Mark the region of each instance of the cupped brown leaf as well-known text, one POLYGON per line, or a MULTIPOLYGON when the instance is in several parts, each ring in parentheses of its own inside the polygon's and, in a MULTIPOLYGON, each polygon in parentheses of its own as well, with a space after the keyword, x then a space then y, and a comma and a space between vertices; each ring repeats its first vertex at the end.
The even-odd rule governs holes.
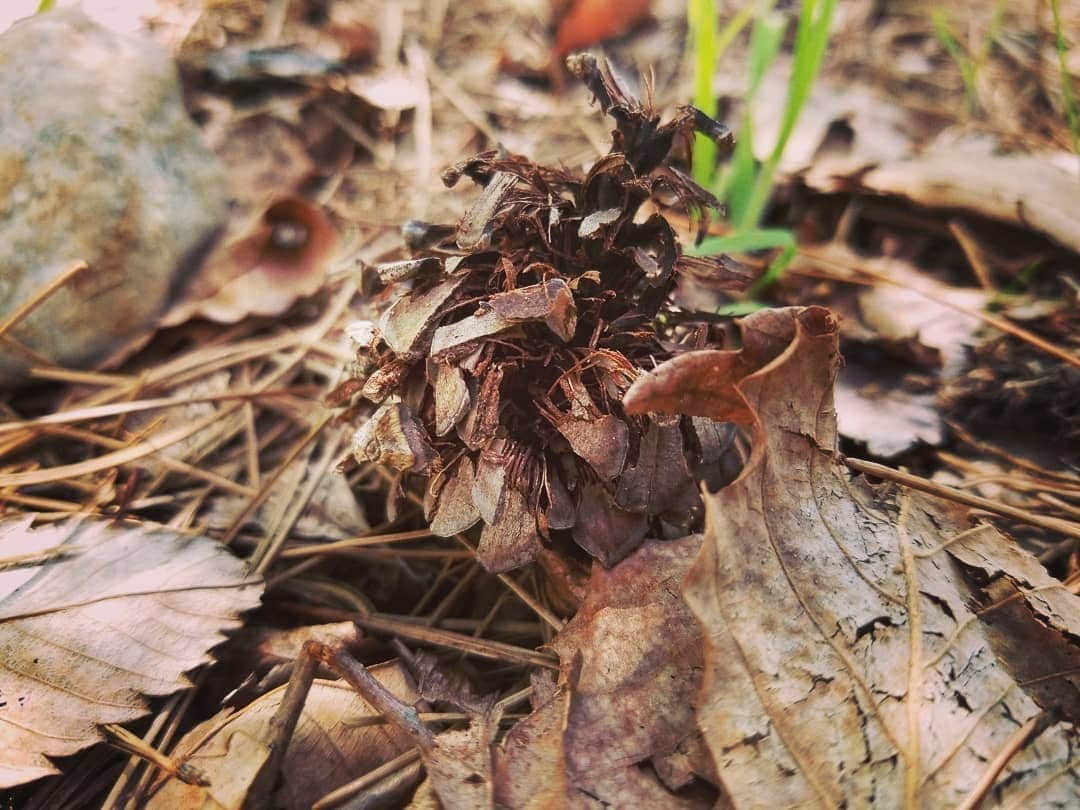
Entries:
MULTIPOLYGON (((309 808, 314 800, 373 769, 412 747, 412 739, 395 727, 381 720, 379 713, 343 682, 316 679, 308 694, 281 767, 281 780, 272 800, 274 808, 309 808)), ((200 807, 240 810, 256 776, 269 755, 274 728, 271 722, 282 700, 285 686, 263 695, 239 712, 220 714, 192 728, 177 745, 172 755, 199 768, 209 778, 209 786, 189 785, 171 778, 151 797, 148 808, 200 807)), ((368 668, 371 673, 399 699, 408 704, 420 699, 408 675, 396 661, 368 668)))
POLYGON ((706 352, 668 362, 631 394, 635 409, 682 407, 693 413, 736 419, 755 428, 755 451, 735 483, 706 498, 707 530, 702 550, 683 587, 686 598, 706 633, 705 675, 697 716, 722 778, 736 805, 776 805, 954 807, 977 794, 984 773, 991 781, 983 806, 1065 806, 1075 801, 1080 784, 1076 771, 1076 596, 1053 584, 1037 564, 991 526, 972 527, 964 508, 918 494, 874 485, 850 474, 835 453, 837 434, 831 395, 839 361, 835 323, 813 307, 758 314, 742 322, 746 340, 742 352, 706 352), (999 621, 995 617, 1007 606, 1025 606, 1026 621, 999 621), (1007 761, 999 775, 987 765, 1004 753, 1007 761))
POLYGON ((259 604, 262 582, 249 574, 244 564, 208 538, 181 536, 163 529, 132 528, 91 521, 67 523, 31 530, 28 521, 0 523, 0 551, 27 542, 68 550, 36 568, 7 572, 0 583, 6 596, 0 602, 0 647, 4 654, 0 672, 0 788, 14 785, 57 772, 48 758, 71 754, 99 741, 98 724, 123 723, 147 713, 146 696, 166 695, 191 685, 182 673, 211 660, 208 650, 223 640, 223 632, 240 625, 239 614, 259 604))
POLYGON ((337 235, 326 213, 319 207, 299 196, 276 197, 255 209, 247 219, 231 223, 227 233, 185 292, 183 297, 162 319, 163 325, 175 325, 197 316, 224 323, 234 323, 249 315, 277 315, 283 313, 300 298, 314 294, 323 284, 329 259, 337 240, 337 235))

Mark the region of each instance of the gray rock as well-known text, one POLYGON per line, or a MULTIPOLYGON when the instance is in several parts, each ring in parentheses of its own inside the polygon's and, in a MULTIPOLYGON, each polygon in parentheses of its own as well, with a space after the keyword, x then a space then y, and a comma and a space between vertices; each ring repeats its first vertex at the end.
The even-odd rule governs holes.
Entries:
MULTIPOLYGON (((76 10, 63 9, 27 18, 0 35, 0 322, 79 259, 90 265, 49 297, 7 335, 59 365, 82 368, 112 354, 148 330, 208 251, 226 219, 228 181, 218 161, 205 147, 184 108, 174 61, 154 43, 113 33, 76 10)), ((27 356, 0 338, 0 388, 27 382, 27 356)))

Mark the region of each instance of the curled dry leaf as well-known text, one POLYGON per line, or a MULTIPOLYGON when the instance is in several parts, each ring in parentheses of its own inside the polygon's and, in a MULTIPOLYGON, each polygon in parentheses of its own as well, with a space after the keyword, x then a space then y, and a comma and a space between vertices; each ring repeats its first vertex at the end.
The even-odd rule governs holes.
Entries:
POLYGON ((233 323, 249 315, 277 315, 283 313, 298 299, 318 292, 324 280, 327 262, 336 242, 336 234, 326 214, 314 204, 298 197, 285 197, 257 210, 243 223, 234 223, 223 241, 205 263, 199 275, 185 292, 184 299, 170 310, 163 319, 164 325, 176 325, 198 315, 222 323, 233 323))
POLYGON ((1080 790, 1074 762, 1077 743, 1077 597, 1055 584, 1032 559, 990 526, 972 528, 964 508, 915 493, 874 486, 851 474, 835 454, 837 431, 831 393, 839 361, 836 325, 823 309, 809 308, 760 313, 743 320, 744 348, 741 352, 704 352, 673 359, 629 391, 628 410, 678 409, 752 425, 755 451, 735 483, 706 498, 707 531, 701 552, 682 589, 706 634, 705 676, 697 718, 715 758, 720 777, 736 805, 753 805, 766 795, 777 805, 958 807, 972 792, 992 761, 1016 740, 1018 746, 989 790, 983 806, 1068 806, 1080 790), (1028 721, 1037 724, 1034 738, 1017 737, 1028 721))
POLYGON ((166 695, 191 685, 182 673, 211 660, 208 650, 223 640, 223 631, 240 626, 239 614, 258 605, 262 587, 241 562, 210 539, 180 536, 164 529, 128 528, 97 522, 66 523, 30 531, 28 520, 0 523, 0 551, 28 540, 50 547, 63 546, 79 553, 54 557, 38 567, 3 574, 4 597, 0 602, 0 647, 4 650, 0 681, 0 787, 7 787, 57 772, 48 758, 72 754, 99 741, 98 724, 126 722, 147 713, 145 697, 166 695))
MULTIPOLYGON (((711 806, 716 794, 695 804, 674 795, 645 767, 652 761, 689 748, 697 733, 694 705, 701 678, 702 636, 678 590, 701 543, 701 536, 688 536, 672 542, 649 541, 609 571, 595 565, 582 608, 551 644, 560 657, 560 683, 554 695, 510 731, 497 755, 495 798, 499 806, 578 806, 588 798, 614 806, 668 807, 711 806)), ((708 782, 711 765, 701 751, 690 768, 708 782)))
MULTIPOLYGON (((343 682, 315 679, 308 694, 282 764, 280 785, 273 797, 273 806, 297 810, 310 808, 313 801, 413 747, 412 740, 393 725, 383 722, 378 712, 343 682)), ((281 702, 285 690, 283 686, 259 698, 239 712, 222 713, 192 728, 178 743, 172 755, 200 768, 208 777, 210 786, 187 785, 175 779, 168 780, 153 796, 146 807, 164 810, 181 807, 198 807, 231 810, 240 810, 253 781, 269 754, 274 731, 271 721, 281 702)), ((409 705, 420 699, 408 675, 396 661, 368 668, 371 673, 401 701, 409 705)))
POLYGON ((859 176, 859 184, 875 193, 901 195, 919 204, 931 207, 970 210, 991 218, 1026 228, 1035 228, 1074 251, 1080 251, 1080 214, 1075 203, 1077 176, 1058 167, 1046 155, 1030 154, 993 155, 953 148, 939 148, 907 160, 880 165, 859 176))

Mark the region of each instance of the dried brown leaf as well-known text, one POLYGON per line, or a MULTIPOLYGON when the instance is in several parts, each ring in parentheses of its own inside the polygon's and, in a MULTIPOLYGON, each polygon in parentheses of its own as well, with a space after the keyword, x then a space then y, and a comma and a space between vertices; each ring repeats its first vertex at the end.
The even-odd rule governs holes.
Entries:
POLYGON ((850 367, 844 369, 837 384, 835 397, 839 428, 844 436, 865 444, 870 455, 881 458, 891 458, 909 450, 921 442, 933 446, 940 444, 944 437, 944 426, 934 393, 908 391, 895 380, 895 372, 870 376, 860 367, 850 367))
POLYGON ((653 757, 667 757, 697 736, 693 701, 700 684, 703 639, 677 589, 702 541, 699 535, 672 542, 650 541, 612 570, 594 566, 584 605, 552 643, 561 660, 561 686, 552 699, 511 730, 497 758, 496 799, 508 806, 587 806, 586 798, 615 806, 667 807, 710 806, 711 802, 684 801, 667 791, 645 768, 653 757), (530 804, 533 795, 545 797, 536 804, 530 804))
POLYGON ((302 197, 274 197, 258 206, 243 221, 234 221, 218 246, 202 266, 198 275, 185 290, 183 299, 170 309, 161 320, 165 326, 176 325, 197 316, 224 323, 234 323, 249 315, 279 315, 299 299, 316 293, 324 283, 328 261, 338 238, 326 212, 302 197))
MULTIPOLYGON (((412 739, 392 725, 379 720, 379 713, 342 682, 316 679, 309 692, 281 767, 281 783, 272 800, 275 808, 310 808, 313 800, 358 777, 411 748, 412 739)), ((173 778, 154 794, 147 807, 157 809, 195 807, 235 810, 242 808, 252 781, 269 755, 274 728, 271 722, 284 694, 284 686, 264 695, 232 716, 218 715, 196 726, 183 737, 173 753, 201 769, 210 779, 209 787, 187 785, 173 778)), ((396 661, 368 668, 371 673, 399 699, 410 705, 419 699, 408 675, 396 661)))
POLYGON ((754 415, 735 385, 749 374, 762 368, 780 355, 792 342, 798 329, 819 332, 829 328, 831 316, 819 306, 801 309, 761 310, 739 321, 744 347, 738 351, 701 350, 679 355, 639 378, 626 393, 623 404, 629 414, 655 411, 703 416, 716 420, 748 425, 754 423, 754 415))
POLYGON ((264 666, 295 660, 300 653, 304 643, 309 640, 328 645, 354 645, 360 641, 360 630, 353 622, 338 622, 327 624, 305 626, 287 629, 265 627, 255 628, 247 642, 255 651, 259 658, 259 663, 264 666))
POLYGON ((239 614, 258 605, 262 587, 241 562, 208 538, 180 536, 164 529, 128 528, 97 522, 57 524, 31 531, 28 521, 0 523, 0 549, 26 538, 43 540, 47 546, 68 546, 79 553, 56 557, 38 567, 0 574, 0 648, 4 649, 0 683, 0 786, 7 787, 57 772, 48 758, 71 754, 99 741, 98 724, 126 722, 147 713, 145 696, 167 695, 190 685, 183 673, 212 659, 207 651, 223 640, 223 631, 239 626, 239 614))
POLYGON ((1024 228, 1035 228, 1075 251, 1080 251, 1080 213, 1074 203, 1077 180, 1076 176, 1056 166, 1044 156, 1035 154, 993 155, 950 148, 929 151, 912 159, 880 165, 861 175, 859 181, 861 185, 877 193, 902 195, 921 205, 953 209, 965 209, 1024 228))
MULTIPOLYGON (((965 509, 916 493, 875 488, 850 474, 835 454, 837 435, 831 395, 839 361, 836 326, 821 309, 789 309, 745 319, 743 352, 712 352, 662 365, 635 397, 635 408, 654 408, 677 402, 684 382, 691 392, 681 400, 695 413, 723 413, 755 428, 755 450, 738 480, 706 499, 707 531, 702 551, 683 587, 686 598, 706 632, 706 673, 697 716, 735 805, 758 803, 763 795, 776 804, 958 806, 974 789, 990 762, 1008 746, 1021 726, 1049 709, 1064 718, 1021 744, 989 791, 984 805, 1066 806, 1080 788, 1074 767, 1077 736, 1075 686, 1058 664, 1075 658, 1075 642, 1059 630, 1051 616, 1076 616, 1076 597, 1059 588, 1051 589, 1057 608, 1036 597, 1038 620, 992 625, 994 596, 944 551, 953 542, 964 555, 975 538, 1002 553, 1011 542, 989 527, 971 530, 965 509), (1052 693, 1031 683, 1033 678, 1052 681, 1073 700, 1048 700, 1052 693), (686 374, 705 367, 714 398, 698 378, 686 374), (1014 666, 1025 646, 1029 665, 1021 675, 1014 666)), ((1012 560, 1008 566, 1018 583, 1035 574, 1012 560)))

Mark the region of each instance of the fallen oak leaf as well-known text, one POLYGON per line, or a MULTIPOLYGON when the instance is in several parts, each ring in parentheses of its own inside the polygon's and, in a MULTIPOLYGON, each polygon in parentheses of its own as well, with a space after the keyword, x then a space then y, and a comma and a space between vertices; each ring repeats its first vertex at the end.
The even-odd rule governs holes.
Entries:
POLYGON ((1059 581, 1050 575, 1038 560, 1019 547, 1002 543, 1000 534, 989 525, 981 525, 948 543, 944 551, 976 578, 980 621, 995 652, 1026 685, 1039 705, 1056 707, 1065 716, 1075 721, 1080 715, 1080 601, 1059 581), (1047 678, 1047 673, 1054 673, 1057 677, 1047 678))
MULTIPOLYGON (((719 410, 754 428, 755 448, 738 480, 706 499, 707 529, 702 550, 682 589, 706 634, 705 676, 697 717, 734 804, 754 804, 765 794, 776 804, 950 806, 985 798, 993 805, 1066 806, 1077 796, 1075 698, 1055 701, 1018 676, 993 634, 1015 633, 1008 642, 1031 649, 1053 643, 1054 661, 1075 656, 1075 641, 1063 635, 1017 636, 1018 623, 991 631, 980 614, 981 588, 943 550, 972 536, 966 512, 955 504, 888 488, 880 490, 851 475, 835 454, 837 434, 831 395, 839 361, 836 325, 823 309, 785 309, 743 321, 746 344, 741 352, 705 352, 692 364, 665 363, 636 394, 631 411, 680 402, 691 414, 714 415, 719 410), (711 369, 713 389, 684 373, 695 367, 711 369), (1044 711, 1065 718, 1053 724, 1038 721, 1044 711), (983 773, 1007 751, 1002 771, 983 773), (759 341, 769 332, 777 341, 771 348, 759 341)), ((1009 548, 1007 539, 988 526, 979 537, 999 550, 1009 548)), ((1051 663, 1039 677, 1066 681, 1051 663)), ((1057 589, 1054 598, 1074 602, 1077 597, 1057 589)))
POLYGON ((223 640, 223 631, 240 626, 239 614, 258 605, 262 582, 248 573, 245 565, 216 543, 202 537, 185 537, 164 529, 129 528, 96 521, 68 522, 30 531, 25 520, 0 524, 0 546, 20 542, 21 535, 47 539, 46 546, 72 547, 78 555, 53 558, 40 567, 6 573, 3 585, 13 589, 0 602, 0 646, 4 651, 0 682, 0 787, 8 787, 58 772, 49 758, 72 754, 101 740, 97 725, 123 723, 147 713, 145 697, 166 695, 191 685, 182 673, 211 660, 207 651, 223 640))
POLYGON ((742 349, 738 351, 704 350, 687 352, 675 357, 643 375, 631 385, 623 399, 624 408, 630 415, 651 412, 680 413, 749 426, 755 423, 755 415, 736 385, 749 375, 764 368, 792 343, 798 330, 822 331, 831 328, 831 315, 824 309, 817 306, 797 309, 762 310, 737 321, 742 337, 742 349))

